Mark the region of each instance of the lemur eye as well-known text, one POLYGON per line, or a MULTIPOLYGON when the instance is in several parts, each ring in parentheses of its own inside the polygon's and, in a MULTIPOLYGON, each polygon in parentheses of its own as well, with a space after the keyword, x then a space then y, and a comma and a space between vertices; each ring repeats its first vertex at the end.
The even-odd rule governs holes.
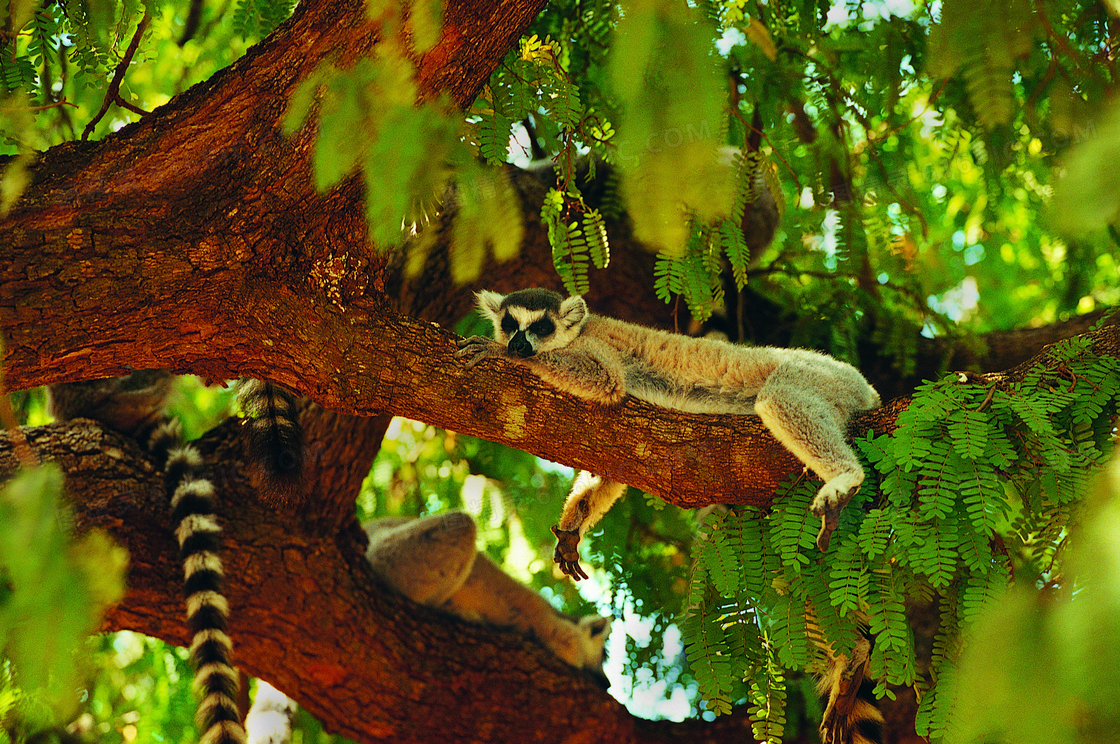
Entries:
POLYGON ((508 334, 512 334, 517 331, 519 326, 517 321, 509 314, 506 314, 501 321, 501 328, 504 333, 508 334))
POLYGON ((555 330, 555 326, 551 319, 547 318, 541 318, 529 326, 528 331, 539 338, 543 338, 552 335, 555 330))

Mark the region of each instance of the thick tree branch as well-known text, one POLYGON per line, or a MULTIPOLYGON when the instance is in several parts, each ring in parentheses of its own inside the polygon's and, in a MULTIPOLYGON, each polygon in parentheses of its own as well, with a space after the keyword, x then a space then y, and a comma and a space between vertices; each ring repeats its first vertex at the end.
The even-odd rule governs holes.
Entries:
MULTIPOLYGON (((272 681, 342 734, 364 741, 681 741, 728 741, 741 739, 747 722, 739 717, 709 724, 636 721, 592 684, 533 643, 514 635, 475 627, 414 605, 380 588, 363 561, 361 540, 331 522, 267 508, 259 501, 242 464, 237 423, 230 420, 199 442, 221 494, 221 516, 226 527, 226 557, 237 659, 246 672, 272 681)), ((78 530, 105 529, 128 548, 132 558, 126 599, 108 615, 106 629, 130 628, 183 644, 188 636, 181 622, 179 575, 162 479, 135 444, 93 423, 22 429, 39 458, 58 460, 65 472, 78 530)), ((676 417, 652 410, 624 413, 624 417, 647 418, 652 430, 699 423, 700 417, 676 417)), ((1114 326, 1094 332, 1093 352, 1120 356, 1120 329, 1114 326)), ((18 467, 10 432, 0 436, 0 480, 18 467)), ((975 377, 969 384, 1005 385, 1021 379, 1029 363, 1010 371, 975 377)), ((554 413, 575 409, 582 420, 594 413, 565 398, 548 401, 546 391, 533 391, 554 413)), ((880 412, 879 423, 887 430, 907 400, 880 412)), ((512 372, 507 370, 490 375, 498 386, 512 372)), ((711 419, 703 425, 735 430, 711 419)))
MULTIPOLYGON (((225 526, 225 554, 236 661, 246 673, 268 679, 341 734, 362 741, 425 742, 477 742, 574 741, 649 742, 683 740, 720 742, 741 740, 744 721, 735 717, 715 725, 638 722, 583 674, 566 666, 538 645, 515 634, 474 626, 409 602, 378 585, 362 558, 362 545, 320 534, 291 514, 267 509, 257 500, 238 462, 237 426, 230 421, 200 442, 209 460, 221 464, 210 475, 222 490, 221 517, 225 526)), ((24 430, 42 459, 55 459, 64 469, 77 530, 105 529, 130 550, 131 559, 126 599, 107 616, 104 629, 135 629, 182 645, 189 641, 182 619, 180 575, 162 479, 133 443, 89 422, 24 430)), ((16 467, 7 432, 0 436, 0 480, 16 467)))

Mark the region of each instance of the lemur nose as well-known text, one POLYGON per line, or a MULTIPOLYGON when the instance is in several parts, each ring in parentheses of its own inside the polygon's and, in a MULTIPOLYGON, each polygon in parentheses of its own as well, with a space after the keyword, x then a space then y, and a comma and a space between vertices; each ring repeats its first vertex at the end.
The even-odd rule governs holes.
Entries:
POLYGON ((532 345, 527 339, 523 331, 518 331, 512 338, 508 344, 508 349, 519 357, 524 358, 530 357, 535 353, 532 345))

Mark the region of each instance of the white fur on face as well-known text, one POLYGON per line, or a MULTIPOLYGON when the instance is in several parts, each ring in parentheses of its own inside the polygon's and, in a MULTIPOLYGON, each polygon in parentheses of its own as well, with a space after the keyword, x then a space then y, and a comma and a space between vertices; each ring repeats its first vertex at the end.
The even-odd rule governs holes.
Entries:
POLYGON ((529 310, 525 308, 516 306, 509 306, 506 310, 518 323, 521 330, 525 330, 534 322, 544 317, 547 311, 545 310, 529 310))
POLYGON ((495 317, 499 316, 502 301, 504 300, 505 296, 496 292, 484 290, 476 293, 477 306, 482 314, 489 319, 493 321, 495 317))
POLYGON ((517 331, 523 331, 535 354, 566 347, 579 336, 588 318, 587 305, 579 295, 564 299, 557 310, 544 308, 533 309, 515 304, 502 305, 509 296, 486 290, 476 293, 478 309, 483 316, 490 320, 494 330, 494 340, 507 345, 517 331), (553 330, 546 334, 538 334, 529 329, 547 315, 552 322, 553 330), (512 331, 505 331, 502 326, 507 317, 515 321, 517 329, 512 331))

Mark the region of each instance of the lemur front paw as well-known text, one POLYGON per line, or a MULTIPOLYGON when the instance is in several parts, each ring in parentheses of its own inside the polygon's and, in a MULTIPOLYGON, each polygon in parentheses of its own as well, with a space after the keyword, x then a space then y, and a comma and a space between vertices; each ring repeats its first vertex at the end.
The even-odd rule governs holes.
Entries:
POLYGON ((466 367, 469 369, 484 359, 501 356, 506 356, 506 346, 486 337, 476 335, 469 338, 459 339, 458 344, 458 349, 455 354, 456 358, 466 358, 466 367))
POLYGON ((554 553, 554 560, 559 566, 562 572, 577 581, 589 578, 579 564, 578 546, 580 539, 578 530, 563 530, 554 525, 551 530, 558 540, 554 553))
POLYGON ((822 525, 816 541, 819 549, 823 552, 827 550, 832 532, 837 528, 841 511, 858 491, 864 479, 864 473, 860 471, 844 473, 825 483, 816 496, 811 506, 811 512, 821 517, 822 525))

